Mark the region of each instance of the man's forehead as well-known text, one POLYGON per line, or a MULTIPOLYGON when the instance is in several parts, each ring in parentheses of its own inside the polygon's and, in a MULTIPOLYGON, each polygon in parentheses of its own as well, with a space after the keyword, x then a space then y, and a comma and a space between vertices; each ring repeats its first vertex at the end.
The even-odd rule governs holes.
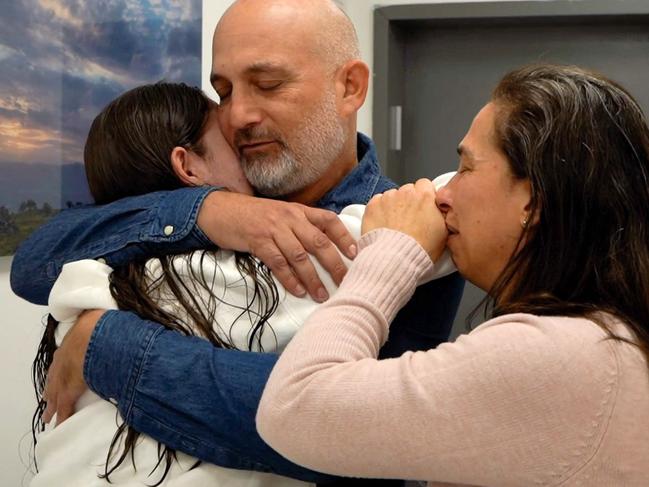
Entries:
POLYGON ((281 33, 296 27, 305 26, 313 27, 313 22, 317 22, 318 18, 322 17, 322 9, 321 0, 312 1, 306 0, 248 0, 246 1, 235 1, 222 17, 217 26, 217 32, 256 32, 262 29, 281 33))
POLYGON ((287 32, 282 35, 273 34, 265 35, 261 31, 248 34, 237 34, 215 35, 212 49, 214 62, 233 64, 250 64, 254 61, 262 61, 270 63, 285 63, 305 52, 312 52, 313 48, 308 48, 313 44, 313 40, 287 32))
POLYGON ((271 1, 249 2, 249 7, 244 8, 236 6, 226 13, 215 28, 213 39, 213 52, 230 51, 238 55, 246 51, 278 52, 285 51, 294 55, 300 50, 309 49, 310 44, 319 43, 321 29, 316 28, 313 12, 308 9, 285 5, 271 1))
POLYGON ((249 16, 243 17, 241 8, 227 13, 215 29, 213 40, 213 54, 212 75, 227 77, 244 74, 257 74, 269 72, 285 72, 299 73, 313 63, 320 50, 319 33, 312 26, 312 20, 306 20, 313 15, 297 15, 300 9, 292 8, 285 11, 278 4, 273 8, 257 4, 259 8, 251 12, 249 16), (270 17, 278 17, 270 22, 270 17))
POLYGON ((258 74, 274 71, 298 72, 315 63, 314 52, 303 42, 286 42, 286 38, 281 41, 274 42, 262 36, 255 35, 253 36, 240 36, 229 38, 225 36, 214 37, 212 70, 213 74, 225 75, 258 74))

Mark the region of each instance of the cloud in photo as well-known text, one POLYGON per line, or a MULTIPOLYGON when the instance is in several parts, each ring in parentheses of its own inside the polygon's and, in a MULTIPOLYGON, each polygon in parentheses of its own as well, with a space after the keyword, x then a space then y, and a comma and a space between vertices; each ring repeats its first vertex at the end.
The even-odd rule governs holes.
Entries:
POLYGON ((83 0, 14 0, 3 5, 3 14, 0 18, 0 58, 3 68, 0 72, 0 163, 37 163, 58 164, 81 162, 83 144, 92 119, 115 96, 137 85, 165 79, 200 86, 201 52, 201 0, 186 0, 179 2, 168 0, 98 0, 91 2, 83 0))

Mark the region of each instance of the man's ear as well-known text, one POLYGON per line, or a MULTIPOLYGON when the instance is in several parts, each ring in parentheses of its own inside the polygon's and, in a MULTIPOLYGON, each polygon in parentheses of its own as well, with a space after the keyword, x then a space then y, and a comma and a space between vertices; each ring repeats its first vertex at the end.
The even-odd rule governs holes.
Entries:
POLYGON ((199 186, 203 184, 202 179, 198 176, 195 165, 196 165, 196 161, 185 148, 177 146, 172 151, 171 156, 171 162, 172 168, 177 177, 184 183, 189 186, 199 186))
POLYGON ((357 112, 363 104, 367 95, 369 79, 369 66, 360 60, 353 60, 346 63, 338 72, 336 83, 341 102, 340 109, 340 116, 347 117, 357 112))

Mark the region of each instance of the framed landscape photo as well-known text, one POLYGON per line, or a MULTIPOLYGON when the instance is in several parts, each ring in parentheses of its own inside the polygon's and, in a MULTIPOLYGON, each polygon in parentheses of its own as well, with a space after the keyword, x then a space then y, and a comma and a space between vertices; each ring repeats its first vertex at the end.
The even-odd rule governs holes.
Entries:
POLYGON ((17 247, 35 228, 60 211, 92 202, 83 168, 83 147, 92 120, 107 103, 125 91, 139 85, 163 80, 201 86, 201 52, 202 0, 97 0, 92 2, 80 0, 13 0, 4 4, 0 24, 0 197, 0 256, 12 255, 17 247))

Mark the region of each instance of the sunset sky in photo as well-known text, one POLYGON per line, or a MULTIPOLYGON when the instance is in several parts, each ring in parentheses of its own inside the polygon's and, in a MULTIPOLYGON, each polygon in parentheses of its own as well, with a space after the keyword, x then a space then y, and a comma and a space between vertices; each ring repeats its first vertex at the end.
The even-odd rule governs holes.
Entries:
MULTIPOLYGON (((28 192, 23 181, 16 190, 17 165, 62 165, 82 163, 83 146, 91 121, 108 102, 124 91, 138 85, 166 79, 200 86, 201 52, 201 0, 174 1, 166 0, 15 0, 4 3, 0 24, 0 188, 0 205, 15 207, 28 192)), ((45 170, 43 174, 48 173, 44 181, 33 180, 35 194, 39 184, 52 184, 51 171, 45 170)))

